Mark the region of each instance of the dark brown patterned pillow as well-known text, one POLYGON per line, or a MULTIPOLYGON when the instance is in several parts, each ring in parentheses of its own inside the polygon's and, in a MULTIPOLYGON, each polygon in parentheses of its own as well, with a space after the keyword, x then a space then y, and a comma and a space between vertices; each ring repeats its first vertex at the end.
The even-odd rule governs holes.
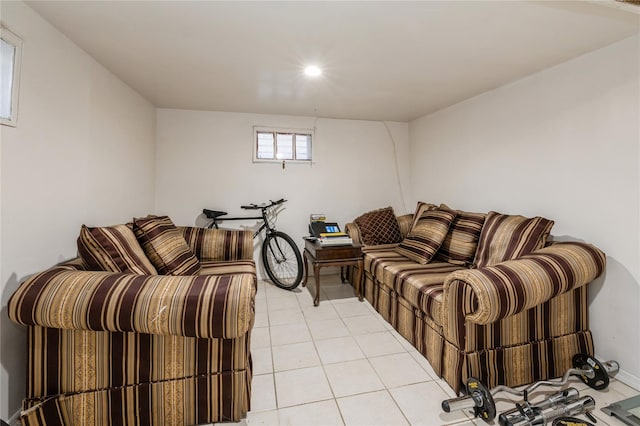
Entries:
POLYGON ((398 222, 392 207, 385 208, 371 211, 360 216, 353 221, 357 224, 360 231, 361 239, 362 243, 367 246, 386 244, 399 243, 402 239, 398 222))
POLYGON ((505 215, 492 211, 488 214, 482 229, 475 258, 475 264, 478 268, 495 265, 504 261, 518 258, 544 247, 554 222, 541 217, 528 218, 518 215, 505 215))
POLYGON ((187 243, 184 237, 168 216, 152 216, 144 218, 133 218, 133 230, 143 249, 160 274, 165 275, 195 275, 201 270, 201 264, 187 243))
POLYGON ((143 275, 157 275, 156 270, 145 254, 131 229, 125 225, 118 225, 110 227, 96 227, 92 228, 82 225, 77 242, 78 252, 83 261, 88 265, 91 270, 129 273, 143 275))
MULTIPOLYGON (((456 210, 457 215, 452 224, 445 239, 436 255, 435 260, 446 262, 457 265, 468 266, 472 265, 474 260, 479 239, 486 216, 484 213, 473 213, 456 210)), ((453 210, 444 204, 440 204, 440 209, 447 210, 453 210)))
POLYGON ((418 219, 412 230, 396 249, 396 252, 410 259, 422 264, 428 263, 434 256, 443 242, 453 221, 456 216, 456 212, 448 210, 425 210, 418 219))

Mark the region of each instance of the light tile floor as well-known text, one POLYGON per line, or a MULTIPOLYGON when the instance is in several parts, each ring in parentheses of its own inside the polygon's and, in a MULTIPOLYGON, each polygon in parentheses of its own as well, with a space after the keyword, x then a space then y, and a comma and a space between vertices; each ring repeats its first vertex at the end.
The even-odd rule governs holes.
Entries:
MULTIPOLYGON (((352 286, 341 284, 338 275, 322 276, 321 304, 314 308, 315 283, 311 277, 309 287, 287 292, 265 282, 260 282, 256 300, 256 319, 252 335, 252 352, 254 367, 252 390, 252 409, 239 425, 452 425, 459 426, 486 424, 463 411, 444 413, 441 408, 442 400, 453 397, 454 393, 447 383, 438 378, 425 358, 387 323, 382 318, 367 301, 360 302, 354 297, 352 286)), ((623 425, 600 411, 601 407, 639 393, 614 379, 605 391, 594 391, 576 379, 570 384, 580 390, 581 396, 592 395, 598 406, 592 413, 598 418, 598 425, 623 425)), ((496 400, 498 413, 513 408, 516 398, 501 393, 496 400)))

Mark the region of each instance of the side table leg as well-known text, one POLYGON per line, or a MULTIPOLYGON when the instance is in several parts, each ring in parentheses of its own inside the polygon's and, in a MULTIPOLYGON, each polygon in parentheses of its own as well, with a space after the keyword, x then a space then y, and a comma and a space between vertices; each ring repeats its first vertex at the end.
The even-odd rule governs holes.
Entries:
POLYGON ((304 269, 305 273, 304 278, 302 282, 302 287, 306 287, 308 280, 309 267, 308 266, 308 259, 306 249, 303 253, 304 265, 304 269))
POLYGON ((359 259, 358 264, 358 270, 356 280, 356 288, 359 301, 363 302, 363 275, 364 277, 363 268, 363 261, 359 259))
POLYGON ((318 306, 319 305, 320 293, 320 266, 316 263, 314 263, 314 273, 316 285, 316 293, 314 301, 314 306, 318 306))
POLYGON ((340 269, 340 274, 342 284, 347 283, 347 278, 349 274, 350 270, 350 266, 342 266, 340 269))

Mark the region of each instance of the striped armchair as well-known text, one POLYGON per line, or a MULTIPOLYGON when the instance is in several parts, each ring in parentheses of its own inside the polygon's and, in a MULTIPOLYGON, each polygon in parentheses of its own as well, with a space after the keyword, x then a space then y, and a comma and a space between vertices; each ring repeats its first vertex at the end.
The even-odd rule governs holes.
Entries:
MULTIPOLYGON (((469 377, 476 377, 491 388, 500 384, 516 386, 560 376, 571 366, 572 356, 578 352, 593 355, 594 349, 588 322, 588 284, 603 273, 605 266, 605 254, 592 245, 578 242, 549 243, 547 237, 553 222, 542 218, 526 218, 495 213, 483 214, 455 211, 455 217, 444 236, 434 238, 435 232, 420 234, 420 230, 429 229, 427 220, 439 221, 437 215, 424 213, 438 209, 452 212, 447 206, 420 203, 411 219, 404 216, 398 217, 401 239, 395 243, 378 246, 364 246, 364 293, 366 298, 389 323, 427 358, 436 373, 446 381, 456 392, 460 392, 469 377), (406 258, 406 250, 413 250, 416 243, 423 243, 427 249, 406 258), (519 238, 505 237, 505 227, 519 238), (420 262, 416 255, 427 255, 426 261, 420 262)), ((356 242, 362 243, 362 230, 356 221, 344 227, 356 242)))
POLYGON ((178 228, 202 265, 199 275, 167 276, 91 271, 80 258, 53 267, 24 281, 12 296, 8 304, 9 316, 13 321, 27 326, 28 334, 27 396, 23 401, 22 425, 187 425, 241 420, 250 407, 251 379, 250 335, 254 320, 254 296, 257 288, 251 232, 182 227, 178 228))

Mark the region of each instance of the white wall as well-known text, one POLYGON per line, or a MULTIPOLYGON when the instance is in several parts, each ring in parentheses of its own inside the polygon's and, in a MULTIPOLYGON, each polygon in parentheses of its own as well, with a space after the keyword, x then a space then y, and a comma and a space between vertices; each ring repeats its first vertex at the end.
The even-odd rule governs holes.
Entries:
POLYGON ((444 202, 454 207, 471 211, 490 211, 528 215, 541 215, 556 221, 552 233, 560 239, 580 239, 594 244, 606 252, 608 263, 605 276, 591 284, 590 323, 594 335, 596 354, 601 359, 617 359, 623 370, 619 377, 640 389, 640 287, 639 280, 640 240, 639 236, 640 214, 639 148, 640 140, 640 96, 639 37, 633 37, 538 73, 516 82, 468 100, 410 123, 410 144, 413 198, 436 203, 444 202))
POLYGON ((1 243, 2 247, 0 293, 0 418, 7 419, 19 409, 21 399, 25 394, 26 330, 10 322, 7 316, 6 302, 21 280, 30 275, 76 255, 76 240, 81 224, 102 225, 125 222, 135 215, 145 215, 154 208, 154 170, 155 108, 87 55, 22 2, 1 2, 2 22, 24 39, 18 121, 17 128, 1 126, 1 243))
POLYGON ((302 236, 307 234, 308 218, 311 213, 326 213, 328 219, 338 221, 342 226, 365 211, 391 205, 398 214, 405 212, 399 189, 395 163, 394 148, 395 143, 403 179, 408 181, 408 123, 388 123, 389 133, 383 122, 328 119, 252 114, 159 109, 157 116, 156 210, 158 214, 169 214, 176 223, 185 225, 202 224, 198 217, 204 207, 240 214, 247 214, 238 207, 242 204, 285 198, 289 201, 278 219, 278 228, 288 233, 302 246, 302 236), (279 164, 252 163, 253 125, 295 128, 316 128, 313 150, 314 158, 313 165, 287 163, 284 171, 279 164))

